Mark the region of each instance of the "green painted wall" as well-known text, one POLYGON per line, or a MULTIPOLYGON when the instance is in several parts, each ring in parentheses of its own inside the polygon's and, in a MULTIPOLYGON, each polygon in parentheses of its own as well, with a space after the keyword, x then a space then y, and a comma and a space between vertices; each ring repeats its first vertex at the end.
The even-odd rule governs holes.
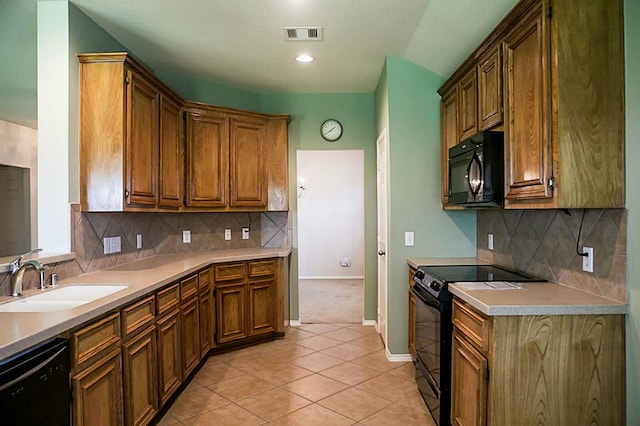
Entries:
POLYGON ((407 318, 408 313, 407 282, 408 271, 407 258, 416 257, 460 257, 476 255, 476 213, 471 211, 445 212, 441 210, 440 177, 440 149, 439 96, 436 91, 443 82, 443 78, 403 58, 391 57, 386 59, 385 70, 378 86, 376 111, 379 116, 378 131, 388 120, 390 165, 389 169, 390 197, 389 230, 387 255, 389 268, 388 293, 388 349, 393 354, 408 354, 408 341, 407 318), (404 234, 407 230, 415 232, 415 247, 404 247, 404 234), (384 117, 384 108, 388 108, 388 118, 384 117), (386 97, 383 93, 386 85, 386 97))
POLYGON ((172 72, 160 70, 154 73, 159 78, 173 90, 187 100, 202 102, 214 105, 222 106, 253 111, 259 111, 261 98, 259 93, 239 88, 230 87, 220 83, 199 79, 195 77, 184 78, 188 74, 184 72, 172 72))
POLYGON ((293 227, 291 282, 291 318, 295 320, 299 318, 298 304, 297 231, 296 214, 297 210, 296 185, 297 177, 296 150, 349 150, 364 149, 365 190, 365 319, 372 320, 376 319, 377 303, 376 217, 376 168, 374 102, 374 94, 370 94, 263 94, 259 110, 268 113, 288 113, 293 117, 289 127, 289 173, 290 199, 289 208, 294 222, 293 227), (344 127, 344 135, 336 144, 329 144, 321 138, 319 132, 320 125, 326 118, 335 118, 341 121, 344 127))
POLYGON ((626 334, 627 338, 627 366, 627 426, 640 425, 640 265, 640 197, 640 168, 633 167, 636 159, 640 158, 640 145, 637 140, 640 135, 640 77, 640 56, 637 49, 640 44, 640 2, 636 0, 625 0, 625 49, 626 63, 625 67, 626 81, 626 185, 628 217, 627 215, 628 228, 627 241, 628 246, 627 265, 628 271, 627 276, 628 298, 629 305, 626 334))
POLYGON ((36 69, 37 58, 36 51, 36 36, 37 32, 36 9, 37 1, 13 0, 0 0, 0 70, 0 119, 33 128, 37 128, 37 112, 36 89, 37 84, 36 69))
POLYGON ((127 51, 127 49, 74 5, 70 3, 68 5, 69 21, 69 139, 69 203, 79 203, 79 127, 78 123, 79 117, 79 64, 77 58, 78 53, 127 51))

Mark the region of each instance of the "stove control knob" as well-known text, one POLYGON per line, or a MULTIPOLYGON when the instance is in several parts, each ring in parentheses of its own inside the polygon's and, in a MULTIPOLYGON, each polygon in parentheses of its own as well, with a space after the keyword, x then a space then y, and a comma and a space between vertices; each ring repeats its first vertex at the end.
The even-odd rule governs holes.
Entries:
POLYGON ((435 291, 440 291, 442 287, 442 285, 438 282, 436 281, 432 281, 429 286, 430 286, 431 289, 435 291))

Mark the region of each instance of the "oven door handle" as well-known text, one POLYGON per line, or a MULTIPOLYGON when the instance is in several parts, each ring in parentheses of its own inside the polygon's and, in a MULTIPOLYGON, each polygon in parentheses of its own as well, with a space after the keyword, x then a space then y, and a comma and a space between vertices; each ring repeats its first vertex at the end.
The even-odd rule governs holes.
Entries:
POLYGON ((439 301, 431 296, 424 295, 416 291, 412 286, 411 291, 411 292, 424 303, 429 306, 437 310, 440 310, 441 304, 439 301))

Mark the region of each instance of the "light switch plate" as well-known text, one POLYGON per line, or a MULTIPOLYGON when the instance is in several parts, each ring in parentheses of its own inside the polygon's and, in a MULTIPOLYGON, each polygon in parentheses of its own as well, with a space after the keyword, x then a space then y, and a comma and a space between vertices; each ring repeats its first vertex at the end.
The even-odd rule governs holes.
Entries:
POLYGON ((494 235, 491 233, 489 233, 488 236, 488 249, 490 250, 494 250, 494 235))
POLYGON ((190 230, 183 230, 183 243, 190 243, 191 241, 191 235, 190 230))
POLYGON ((111 253, 117 253, 121 252, 121 236, 111 237, 111 253))
POLYGON ((138 249, 142 249, 143 245, 142 234, 139 234, 139 232, 136 236, 136 248, 138 249))
POLYGON ((414 232, 405 232, 405 246, 410 247, 414 246, 414 232))
POLYGON ((224 240, 228 241, 231 240, 231 229, 228 228, 224 230, 224 240))
POLYGON ((244 240, 248 240, 249 238, 249 228, 247 227, 243 228, 242 229, 242 239, 244 240))
POLYGON ((104 237, 103 240, 104 254, 111 254, 111 238, 109 237, 104 237))

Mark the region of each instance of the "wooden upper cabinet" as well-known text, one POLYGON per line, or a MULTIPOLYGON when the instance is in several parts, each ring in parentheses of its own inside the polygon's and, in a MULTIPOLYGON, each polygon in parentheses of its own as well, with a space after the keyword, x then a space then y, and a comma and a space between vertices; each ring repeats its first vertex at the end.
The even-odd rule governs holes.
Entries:
POLYGON ((267 195, 267 184, 266 127, 267 121, 264 119, 244 117, 233 117, 230 121, 230 186, 231 192, 230 207, 266 207, 267 195))
POLYGON ((476 68, 474 67, 467 72, 458 84, 458 102, 459 114, 458 121, 460 128, 459 140, 462 141, 478 133, 478 107, 477 84, 477 77, 476 68))
POLYGON ((448 153, 449 148, 455 146, 460 141, 459 133, 457 104, 457 88, 454 86, 451 90, 442 97, 440 106, 441 118, 441 172, 442 194, 442 201, 443 207, 447 208, 449 184, 448 153))
POLYGON ((479 130, 482 131, 493 127, 503 121, 502 77, 502 56, 501 45, 498 45, 482 58, 477 66, 478 84, 478 110, 479 130))
POLYGON ((182 136, 182 121, 181 106, 170 99, 166 97, 161 97, 160 116, 160 131, 159 180, 159 204, 162 206, 175 207, 179 207, 183 204, 184 172, 184 146, 182 136))
POLYGON ((126 167, 128 188, 124 191, 127 198, 127 204, 157 205, 158 201, 158 185, 159 121, 158 117, 159 111, 159 91, 141 76, 128 69, 126 73, 127 93, 127 120, 126 143, 126 167))
POLYGON ((552 197, 552 190, 549 184, 552 173, 552 148, 549 130, 549 57, 547 43, 547 18, 543 16, 542 3, 538 2, 536 6, 521 20, 513 28, 504 39, 504 66, 505 70, 504 87, 506 96, 505 125, 505 199, 530 199, 552 197))
POLYGON ((175 187, 170 187, 169 180, 161 176, 160 167, 164 167, 163 172, 167 171, 166 157, 161 159, 161 136, 163 149, 181 150, 181 122, 179 118, 179 109, 183 101, 126 53, 105 53, 101 54, 79 54, 80 74, 80 200, 82 211, 116 211, 157 209, 161 206, 177 206, 176 201, 167 202, 164 197, 177 198, 175 187), (170 119, 165 105, 173 108, 170 119))
POLYGON ((228 203, 228 162, 229 154, 228 129, 229 123, 227 117, 201 111, 187 111, 186 119, 187 123, 187 190, 186 205, 196 207, 225 207, 228 203))

